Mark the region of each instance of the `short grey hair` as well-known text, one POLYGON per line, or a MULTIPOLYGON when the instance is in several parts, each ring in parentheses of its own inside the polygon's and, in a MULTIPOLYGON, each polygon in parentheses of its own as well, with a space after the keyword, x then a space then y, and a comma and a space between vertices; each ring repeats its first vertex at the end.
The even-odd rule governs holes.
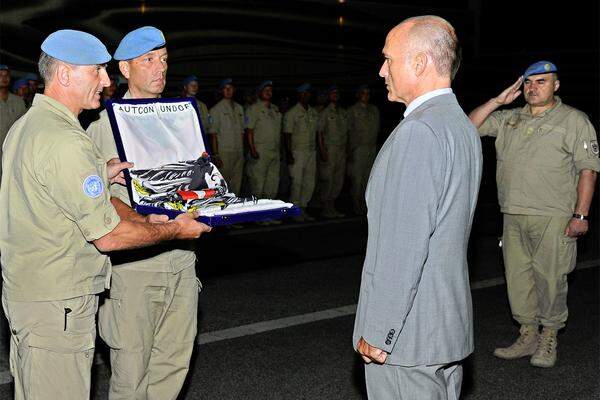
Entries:
POLYGON ((461 48, 454 29, 450 23, 444 19, 440 17, 432 15, 427 15, 408 18, 400 24, 411 22, 412 24, 409 30, 409 35, 416 40, 411 40, 411 43, 427 53, 431 58, 437 72, 440 76, 448 76, 451 80, 454 79, 459 68, 462 56, 461 52, 461 48))
POLYGON ((58 60, 53 57, 42 51, 38 63, 38 67, 40 75, 43 80, 46 84, 51 81, 56 70, 58 64, 58 60))

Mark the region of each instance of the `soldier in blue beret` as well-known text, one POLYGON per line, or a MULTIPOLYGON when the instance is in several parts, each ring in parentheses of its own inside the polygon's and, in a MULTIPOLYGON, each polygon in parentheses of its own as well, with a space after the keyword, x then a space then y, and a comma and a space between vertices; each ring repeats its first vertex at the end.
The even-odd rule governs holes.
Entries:
POLYGON ((200 100, 196 97, 199 90, 199 83, 198 78, 194 75, 190 75, 185 78, 182 82, 182 93, 181 97, 191 97, 195 99, 195 100, 200 117, 203 131, 206 133, 209 125, 209 116, 208 109, 205 103, 200 100))
POLYGON ((17 80, 13 83, 13 93, 18 96, 22 98, 25 102, 29 94, 29 87, 28 80, 22 78, 17 80))
MULTIPOLYGON (((187 374, 197 329, 198 285, 195 272, 195 255, 189 246, 174 243, 151 248, 145 251, 111 253, 113 271, 110 296, 100 308, 98 318, 100 335, 110 348, 111 358, 111 372, 109 398, 130 399, 176 399, 187 374)), ((114 56, 119 62, 119 70, 128 81, 128 91, 123 96, 127 99, 155 99, 160 97, 165 86, 168 63, 168 55, 164 34, 157 27, 145 26, 129 32, 120 42, 114 56)), ((101 152, 101 159, 108 160, 118 154, 107 111, 102 111, 99 120, 89 126, 87 133, 101 152)), ((112 185, 110 190, 113 197, 130 207, 130 201, 126 186, 112 185)), ((167 218, 163 216, 154 216, 154 222, 164 222, 167 218)))
POLYGON ((344 182, 346 163, 346 147, 348 139, 348 115, 346 110, 338 104, 339 92, 337 85, 331 85, 327 90, 329 103, 319 116, 317 139, 318 143, 318 162, 317 166, 319 179, 318 184, 318 193, 323 209, 321 216, 328 219, 346 216, 335 208, 335 203, 341 191, 344 182))
MULTIPOLYGON (((273 81, 265 80, 258 85, 258 101, 246 110, 246 119, 245 124, 247 141, 249 149, 249 156, 247 162, 247 176, 252 194, 260 198, 273 198, 277 195, 279 180, 281 135, 281 126, 282 116, 277 106, 271 102, 273 94, 273 81)), ((259 223, 259 225, 270 225, 282 223, 279 221, 259 223)))
POLYGON ((79 400, 89 398, 96 331, 95 315, 98 305, 97 294, 104 291, 110 274, 110 262, 105 252, 145 246, 178 236, 182 239, 196 238, 208 228, 188 216, 169 224, 156 225, 110 195, 108 187, 125 183, 121 171, 134 165, 114 159, 107 161, 83 130, 77 118, 82 109, 99 108, 102 89, 110 84, 105 65, 111 58, 106 48, 96 37, 81 31, 61 30, 51 34, 44 40, 38 66, 45 83, 44 94, 36 94, 31 109, 12 126, 4 144, 4 183, 0 188, 0 248, 2 271, 4 277, 3 304, 11 329, 11 371, 14 377, 16 400, 33 398, 79 400))
POLYGON ((377 151, 377 141, 380 128, 380 114, 378 108, 374 105, 370 103, 370 89, 368 85, 364 84, 357 88, 356 96, 357 100, 355 104, 348 108, 349 131, 348 148, 348 160, 347 167, 350 180, 350 193, 352 200, 354 213, 358 215, 365 215, 367 210, 365 199, 365 192, 369 176, 377 151))
POLYGON ((239 194, 241 188, 244 166, 243 144, 244 126, 244 110, 242 106, 234 100, 235 90, 232 78, 228 78, 221 81, 219 88, 222 99, 209 110, 210 122, 208 129, 213 158, 227 182, 231 192, 239 194))
POLYGON ((299 98, 298 103, 287 111, 283 118, 283 125, 282 129, 291 184, 290 193, 290 201, 302 209, 302 215, 293 218, 296 222, 313 221, 313 217, 306 212, 306 208, 314 193, 316 176, 316 154, 318 113, 309 104, 311 93, 311 87, 310 83, 304 83, 296 88, 299 98))
POLYGON ((495 137, 497 153, 497 179, 499 203, 504 216, 503 251, 509 301, 513 317, 521 326, 519 338, 512 345, 495 349, 494 355, 503 359, 514 359, 531 355, 530 364, 539 367, 553 367, 557 358, 557 332, 564 327, 567 319, 567 274, 575 268, 577 238, 585 234, 589 228, 588 216, 596 179, 600 166, 597 136, 594 128, 584 113, 563 103, 556 93, 560 86, 557 66, 549 61, 539 61, 529 66, 517 81, 498 95, 471 112, 469 116, 481 135, 495 137), (497 110, 501 106, 511 104, 523 92, 526 105, 521 108, 497 110))

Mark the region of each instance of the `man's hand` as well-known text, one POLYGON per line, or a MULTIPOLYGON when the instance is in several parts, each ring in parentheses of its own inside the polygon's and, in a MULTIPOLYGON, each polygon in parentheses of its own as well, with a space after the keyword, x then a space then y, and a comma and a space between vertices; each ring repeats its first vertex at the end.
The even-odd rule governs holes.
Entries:
POLYGON ((506 89, 495 98, 494 99, 495 102, 500 105, 506 105, 512 103, 521 93, 520 87, 523 82, 523 78, 522 76, 517 79, 518 80, 506 89))
POLYGON ((165 223, 169 221, 169 217, 167 215, 159 214, 149 214, 145 216, 146 223, 150 223, 157 224, 165 223))
POLYGON ((587 233, 589 226, 587 220, 583 220, 575 218, 572 218, 569 222, 565 230, 564 234, 569 237, 574 238, 581 236, 587 233))
POLYGON ((259 154, 256 150, 255 148, 251 148, 250 150, 250 154, 253 159, 259 159, 259 154))
POLYGON ((108 178, 110 183, 118 183, 124 185, 126 184, 123 172, 124 169, 132 168, 135 164, 128 162, 122 162, 117 158, 111 158, 107 163, 107 172, 108 178))
POLYGON ((184 213, 179 215, 173 220, 169 223, 175 223, 179 225, 179 230, 176 236, 177 239, 194 239, 199 238, 201 234, 206 232, 210 232, 212 228, 195 220, 199 215, 196 211, 191 213, 184 213))
POLYGON ((361 337, 359 340, 357 347, 357 350, 367 364, 373 362, 380 364, 385 363, 388 353, 384 351, 369 344, 361 337))

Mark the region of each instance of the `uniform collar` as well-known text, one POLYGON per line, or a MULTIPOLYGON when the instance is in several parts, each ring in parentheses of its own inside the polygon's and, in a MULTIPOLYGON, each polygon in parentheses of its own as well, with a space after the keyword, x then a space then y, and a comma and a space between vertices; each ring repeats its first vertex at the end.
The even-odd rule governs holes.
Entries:
MULTIPOLYGON (((123 95, 123 99, 134 99, 131 94, 129 90, 127 90, 127 92, 123 95)), ((158 99, 162 98, 161 97, 160 94, 157 98, 158 99)))
POLYGON ((75 123, 79 126, 81 126, 76 116, 68 109, 66 105, 48 96, 39 93, 35 95, 32 104, 34 106, 51 109, 57 113, 68 118, 70 120, 75 123))
POLYGON ((529 104, 526 104, 521 110, 521 114, 523 114, 531 118, 540 118, 545 116, 553 112, 559 108, 562 104, 562 102, 559 96, 555 96, 556 103, 550 108, 535 117, 532 116, 531 112, 531 108, 529 104))
POLYGON ((418 107, 427 101, 434 97, 446 94, 454 93, 451 88, 443 88, 428 92, 416 98, 410 103, 408 104, 406 109, 404 113, 404 119, 418 107))

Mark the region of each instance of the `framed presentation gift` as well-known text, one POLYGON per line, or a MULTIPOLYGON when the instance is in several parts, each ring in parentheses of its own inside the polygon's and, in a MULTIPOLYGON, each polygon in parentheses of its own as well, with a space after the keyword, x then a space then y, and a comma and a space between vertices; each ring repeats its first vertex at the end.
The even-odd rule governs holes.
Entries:
POLYGON ((205 133, 193 98, 166 98, 162 99, 121 99, 108 101, 106 107, 120 160, 135 163, 132 169, 124 171, 132 207, 141 214, 165 214, 172 218, 183 212, 197 211, 200 215, 198 220, 211 226, 218 226, 246 222, 279 219, 301 214, 298 207, 280 200, 260 199, 253 197, 240 197, 228 191, 226 181, 211 160, 205 133))

